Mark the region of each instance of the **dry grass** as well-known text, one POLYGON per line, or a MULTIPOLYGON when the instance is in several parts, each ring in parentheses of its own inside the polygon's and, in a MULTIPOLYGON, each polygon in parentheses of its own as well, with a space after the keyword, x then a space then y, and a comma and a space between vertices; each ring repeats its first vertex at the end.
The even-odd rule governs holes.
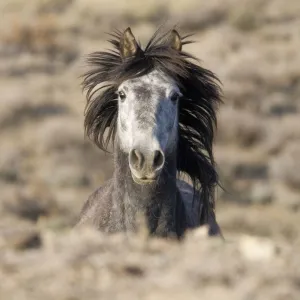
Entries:
POLYGON ((218 124, 217 139, 218 143, 223 144, 234 144, 247 149, 254 147, 261 143, 266 138, 266 132, 263 120, 255 115, 251 113, 244 110, 239 110, 228 107, 223 109, 219 115, 218 124))
POLYGON ((26 219, 34 222, 38 221, 42 217, 50 217, 63 212, 62 208, 60 208, 58 203, 55 200, 50 190, 46 187, 41 185, 42 186, 28 186, 24 188, 20 188, 13 196, 11 199, 5 199, 3 205, 4 203, 4 210, 8 213, 15 215, 20 218, 26 219))
POLYGON ((282 181, 289 186, 294 189, 300 189, 300 174, 299 170, 300 166, 300 159, 299 161, 300 153, 300 143, 290 143, 285 149, 282 154, 275 158, 271 162, 271 176, 276 179, 282 181))
POLYGON ((282 118, 275 120, 270 121, 266 138, 264 142, 265 146, 267 150, 271 155, 275 155, 283 151, 285 147, 291 143, 295 143, 299 142, 300 138, 300 129, 298 125, 299 123, 299 119, 298 114, 291 116, 286 116, 282 118))
POLYGON ((16 239, 20 234, 20 230, 6 232, 3 253, 8 255, 6 259, 1 261, 3 267, 2 288, 2 295, 10 299, 42 299, 78 299, 86 298, 93 299, 113 299, 198 299, 201 295, 201 299, 241 299, 250 295, 255 299, 282 299, 283 295, 295 300, 299 297, 298 280, 298 271, 299 256, 295 255, 299 245, 295 244, 294 248, 286 246, 279 241, 275 242, 268 239, 244 236, 225 243, 219 240, 207 240, 203 230, 191 233, 183 244, 155 239, 147 240, 141 236, 128 238, 123 235, 109 236, 102 235, 88 228, 79 231, 60 235, 48 230, 40 231, 41 249, 19 252, 27 242, 28 248, 32 247, 32 235, 37 234, 32 230, 23 231, 23 243, 17 243, 16 239))
POLYGON ((53 101, 44 101, 41 103, 37 103, 31 102, 25 98, 23 99, 19 99, 20 101, 8 103, 3 103, 3 109, 1 110, 0 123, 0 129, 4 130, 10 127, 18 127, 27 122, 33 120, 37 121, 52 117, 56 115, 68 114, 68 108, 65 106, 57 103, 53 103, 53 101))

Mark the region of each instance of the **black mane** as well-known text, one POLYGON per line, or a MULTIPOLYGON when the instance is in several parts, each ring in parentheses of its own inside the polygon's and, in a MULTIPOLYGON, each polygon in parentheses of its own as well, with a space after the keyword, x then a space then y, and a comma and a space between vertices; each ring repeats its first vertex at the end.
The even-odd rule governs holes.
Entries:
MULTIPOLYGON (((221 100, 221 91, 218 78, 210 71, 199 66, 197 59, 188 53, 170 48, 168 38, 170 32, 162 33, 159 29, 152 37, 143 51, 138 52, 136 56, 123 60, 119 52, 122 33, 118 31, 114 32, 110 41, 115 49, 102 52, 96 52, 88 55, 88 63, 94 67, 83 76, 83 87, 87 92, 87 104, 84 124, 86 133, 100 149, 107 151, 108 144, 115 139, 118 106, 116 96, 116 90, 123 81, 146 74, 154 69, 158 69, 173 78, 179 86, 183 96, 180 100, 179 107, 179 133, 177 170, 186 174, 191 178, 195 191, 199 191, 204 204, 203 222, 206 223, 210 213, 214 213, 214 189, 218 182, 218 177, 216 172, 212 147, 216 122, 216 109, 221 100)), ((187 36, 182 38, 182 45, 192 42, 186 40, 187 36)))

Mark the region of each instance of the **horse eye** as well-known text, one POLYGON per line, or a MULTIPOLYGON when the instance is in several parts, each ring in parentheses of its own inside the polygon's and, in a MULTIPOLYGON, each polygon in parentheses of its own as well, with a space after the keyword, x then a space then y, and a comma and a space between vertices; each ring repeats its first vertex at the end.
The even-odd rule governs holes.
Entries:
POLYGON ((121 101, 123 102, 125 100, 126 96, 124 92, 123 91, 119 91, 121 92, 118 92, 118 94, 120 98, 121 101))
POLYGON ((179 97, 180 96, 176 93, 175 93, 170 97, 172 98, 170 98, 173 103, 174 101, 174 103, 178 101, 179 97))

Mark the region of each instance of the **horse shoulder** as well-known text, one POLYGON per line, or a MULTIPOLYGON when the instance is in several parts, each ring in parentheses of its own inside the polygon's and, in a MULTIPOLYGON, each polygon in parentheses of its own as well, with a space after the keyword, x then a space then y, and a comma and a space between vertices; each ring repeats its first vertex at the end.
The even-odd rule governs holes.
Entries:
MULTIPOLYGON (((177 186, 179 190, 182 200, 184 204, 184 208, 186 213, 186 218, 188 227, 193 228, 197 227, 204 224, 200 223, 201 216, 203 204, 201 197, 198 192, 195 196, 194 194, 194 190, 192 186, 184 181, 180 180, 177 180, 177 186)), ((221 234, 220 229, 215 217, 214 211, 210 216, 208 221, 209 231, 209 235, 216 235, 221 234)))
POLYGON ((90 225, 94 226, 99 229, 104 228, 108 221, 111 208, 111 203, 110 199, 112 188, 112 183, 110 180, 101 186, 95 191, 90 195, 84 204, 81 211, 78 223, 77 222, 76 227, 83 225, 90 225))
POLYGON ((200 225, 199 220, 200 222, 201 206, 201 202, 199 197, 194 197, 194 191, 192 186, 184 181, 180 180, 177 180, 177 187, 179 190, 182 201, 184 205, 184 210, 185 210, 187 226, 191 228, 192 228, 196 227, 200 225))

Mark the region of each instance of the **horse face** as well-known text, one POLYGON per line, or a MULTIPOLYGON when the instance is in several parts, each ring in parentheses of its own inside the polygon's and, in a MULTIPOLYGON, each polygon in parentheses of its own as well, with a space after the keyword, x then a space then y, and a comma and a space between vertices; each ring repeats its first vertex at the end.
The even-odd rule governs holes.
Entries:
POLYGON ((155 181, 163 168, 166 159, 169 154, 176 150, 178 127, 178 101, 181 94, 178 87, 171 79, 157 71, 153 71, 148 74, 137 78, 125 81, 118 87, 118 137, 121 149, 128 154, 129 160, 129 164, 133 179, 138 183, 142 184, 155 181))

